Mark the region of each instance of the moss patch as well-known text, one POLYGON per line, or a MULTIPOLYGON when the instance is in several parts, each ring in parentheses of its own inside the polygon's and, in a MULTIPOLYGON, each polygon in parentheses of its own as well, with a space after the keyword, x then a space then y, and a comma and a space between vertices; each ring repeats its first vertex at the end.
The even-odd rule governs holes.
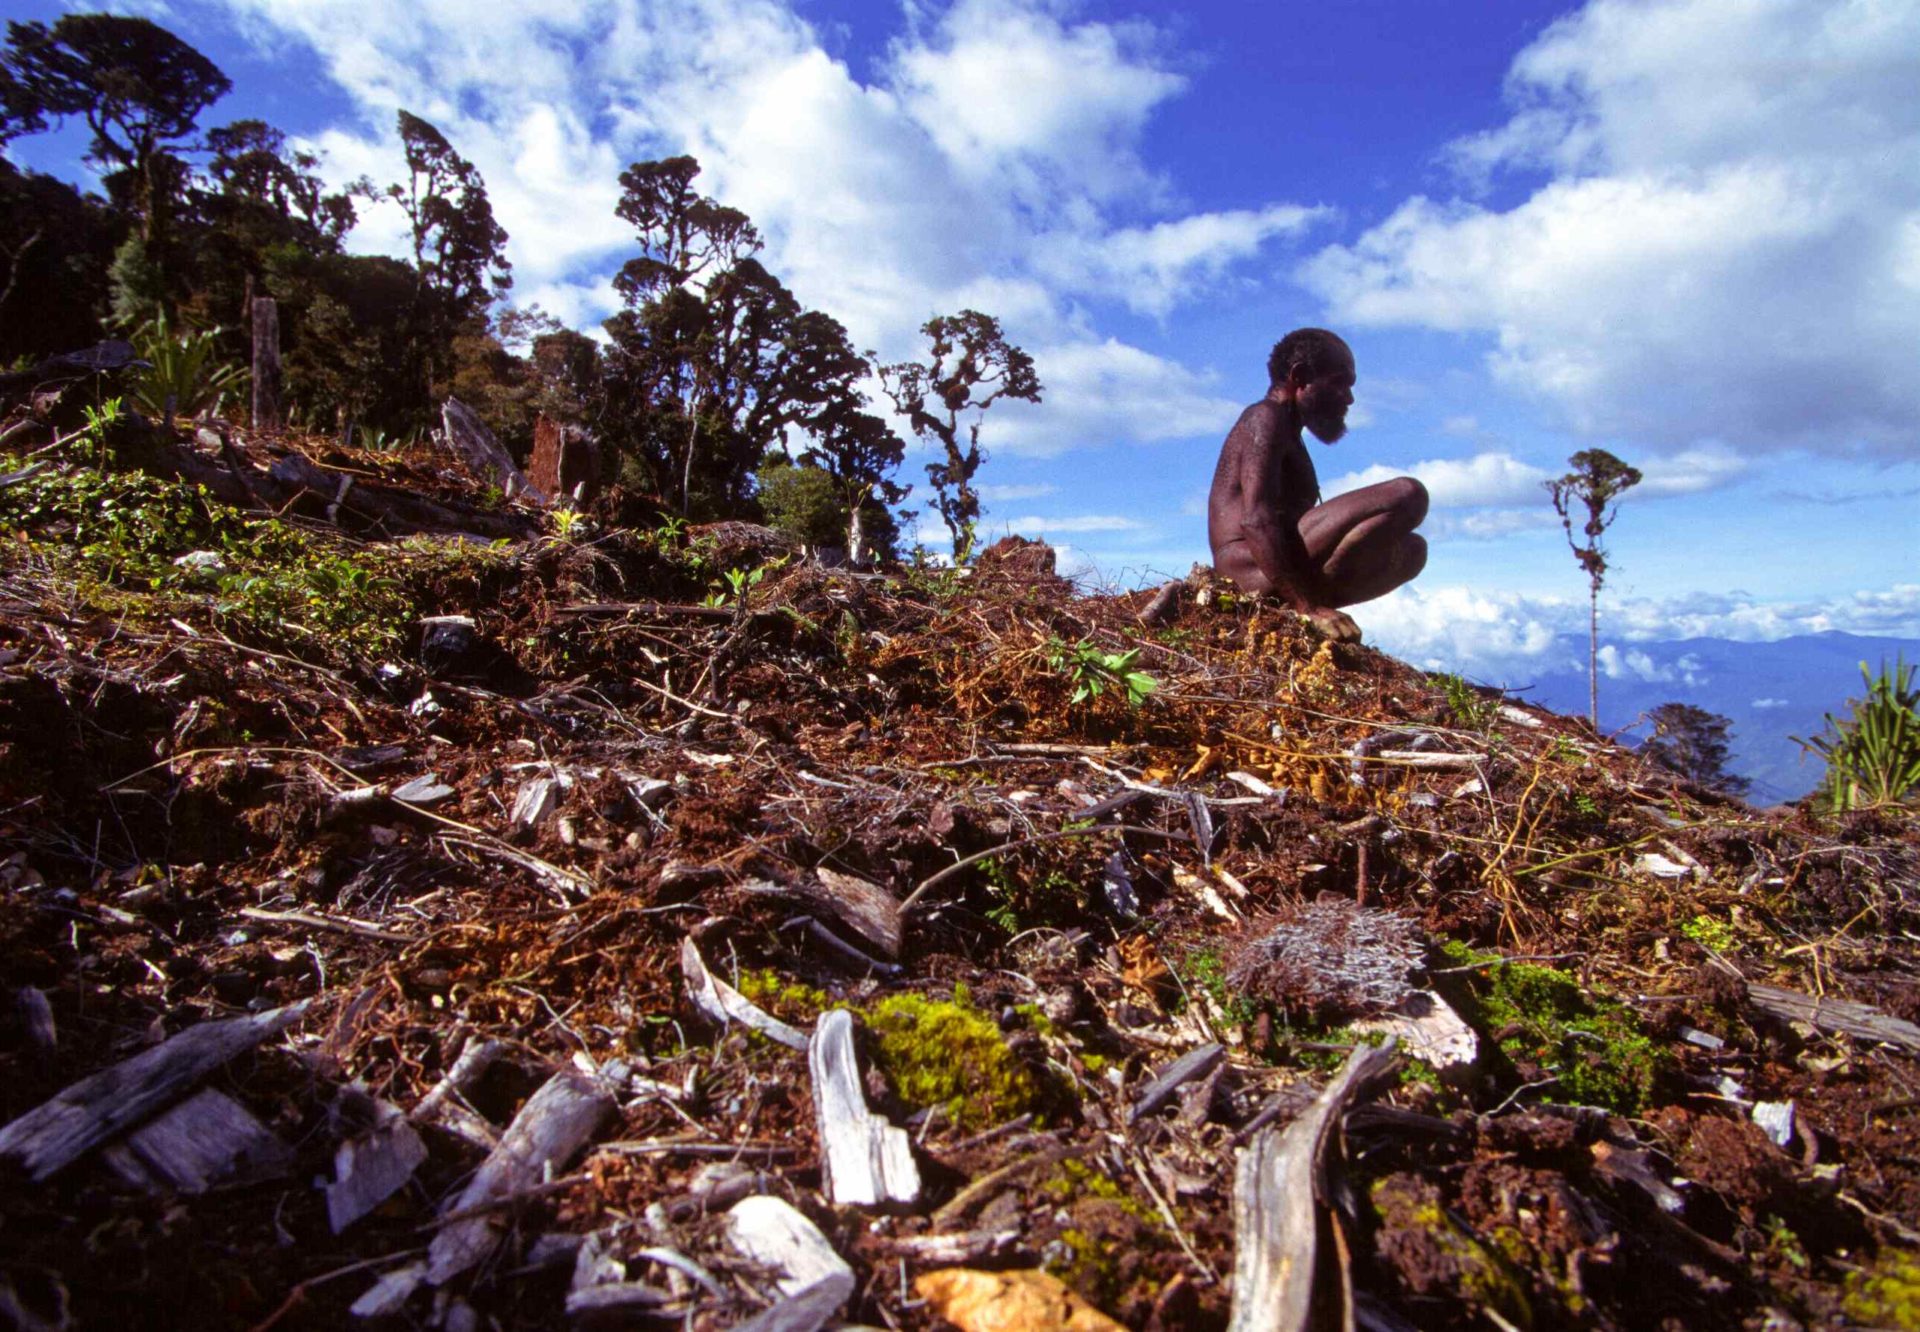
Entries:
POLYGON ((1039 1108, 1045 1090, 1040 1077, 1011 1051, 993 1018, 970 1004, 964 989, 957 989, 953 1001, 940 1001, 913 994, 890 996, 867 1010, 864 1018, 874 1038, 874 1058, 896 1096, 914 1107, 942 1106, 959 1127, 977 1129, 991 1126, 1039 1108))
POLYGON ((1379 1225, 1378 1247, 1381 1256, 1409 1292, 1419 1297, 1453 1292, 1501 1316, 1508 1324, 1525 1329, 1533 1326, 1533 1312, 1524 1282, 1507 1256, 1474 1236, 1445 1210, 1434 1187, 1412 1175, 1394 1175, 1377 1182, 1370 1193, 1379 1225))
POLYGON ((1903 1252, 1890 1252, 1871 1270, 1848 1273, 1842 1307, 1850 1318, 1865 1325, 1908 1330, 1920 1330, 1920 1256, 1903 1252))
POLYGON ((1628 1116, 1641 1114, 1672 1074, 1672 1058, 1644 1035, 1634 1014, 1623 1005, 1587 995, 1569 973, 1541 965, 1499 962, 1452 941, 1441 948, 1445 966, 1482 968, 1441 978, 1444 994, 1468 1023, 1489 1039, 1528 1082, 1553 1077, 1553 1085, 1541 1089, 1544 1099, 1595 1106, 1628 1116))

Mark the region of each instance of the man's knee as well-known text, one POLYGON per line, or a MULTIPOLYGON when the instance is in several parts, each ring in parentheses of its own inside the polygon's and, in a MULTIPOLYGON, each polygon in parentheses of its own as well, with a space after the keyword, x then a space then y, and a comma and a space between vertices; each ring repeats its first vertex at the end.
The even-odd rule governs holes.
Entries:
POLYGON ((1391 511, 1403 520, 1409 528, 1416 527, 1425 520, 1429 507, 1429 497, 1426 487, 1416 478, 1408 476, 1393 479, 1382 484, 1389 489, 1391 511))

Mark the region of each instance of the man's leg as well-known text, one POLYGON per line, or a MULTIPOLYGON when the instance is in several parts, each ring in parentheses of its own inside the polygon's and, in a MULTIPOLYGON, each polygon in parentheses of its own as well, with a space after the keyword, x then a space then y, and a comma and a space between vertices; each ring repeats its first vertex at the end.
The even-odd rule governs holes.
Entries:
POLYGON ((1300 532, 1338 606, 1352 605, 1379 597, 1419 575, 1426 562, 1426 542, 1415 530, 1427 514, 1428 498, 1424 485, 1411 477, 1402 477, 1344 494, 1309 511, 1301 520, 1300 532))

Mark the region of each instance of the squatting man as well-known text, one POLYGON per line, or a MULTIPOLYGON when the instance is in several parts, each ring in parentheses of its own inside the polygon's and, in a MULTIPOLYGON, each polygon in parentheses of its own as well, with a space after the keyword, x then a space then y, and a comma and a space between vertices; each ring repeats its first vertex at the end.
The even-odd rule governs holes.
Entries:
POLYGON ((1427 491, 1417 479, 1403 476, 1344 494, 1322 504, 1316 472, 1303 439, 1303 428, 1330 446, 1343 436, 1357 376, 1353 352, 1341 338, 1325 329, 1305 328, 1287 334, 1273 349, 1268 364, 1270 387, 1265 397, 1246 408, 1224 441, 1209 497, 1209 536, 1215 570, 1248 593, 1268 596, 1306 617, 1335 640, 1359 641, 1360 628, 1339 608, 1374 599, 1412 580, 1425 566, 1428 546, 1416 530, 1429 509, 1427 491))

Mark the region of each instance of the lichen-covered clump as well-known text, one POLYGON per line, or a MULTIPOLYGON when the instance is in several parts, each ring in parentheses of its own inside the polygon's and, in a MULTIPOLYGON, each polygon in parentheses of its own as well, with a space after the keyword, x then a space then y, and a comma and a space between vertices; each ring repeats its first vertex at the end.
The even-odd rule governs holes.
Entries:
POLYGON ((1862 1325, 1920 1332, 1920 1258, 1908 1253, 1888 1252, 1874 1268, 1849 1273, 1842 1306, 1849 1318, 1862 1325))
POLYGON ((1471 1233, 1444 1208, 1434 1186, 1411 1175, 1393 1175, 1376 1183, 1371 1194, 1379 1227, 1376 1250, 1407 1295, 1417 1298, 1459 1296, 1500 1318, 1501 1324, 1524 1329, 1533 1327, 1534 1314, 1524 1281, 1500 1252, 1471 1233))
POLYGON ((1263 1000, 1306 1020, 1324 1022, 1376 1014, 1396 1005, 1411 992, 1410 974, 1421 963, 1423 952, 1416 924, 1398 912, 1362 907, 1347 899, 1329 895, 1279 914, 1232 949, 1225 976, 1228 986, 1251 998, 1263 1000))
POLYGON ((1039 1076, 1011 1049, 993 1017, 972 1006, 962 986, 948 1002, 911 994, 888 996, 865 1013, 866 1024, 873 1036, 873 1057, 895 1095, 914 1107, 941 1106, 961 1128, 987 1128, 1038 1108, 1045 1088, 1039 1076))
POLYGON ((1634 1014, 1623 1005, 1587 995, 1572 975, 1547 966, 1494 961, 1454 942, 1441 949, 1449 967, 1473 968, 1444 978, 1442 991, 1471 1025, 1496 1043, 1501 1053, 1530 1081, 1553 1080, 1538 1090, 1543 1099, 1598 1107, 1625 1115, 1641 1114, 1673 1072, 1672 1059, 1644 1035, 1634 1014))

